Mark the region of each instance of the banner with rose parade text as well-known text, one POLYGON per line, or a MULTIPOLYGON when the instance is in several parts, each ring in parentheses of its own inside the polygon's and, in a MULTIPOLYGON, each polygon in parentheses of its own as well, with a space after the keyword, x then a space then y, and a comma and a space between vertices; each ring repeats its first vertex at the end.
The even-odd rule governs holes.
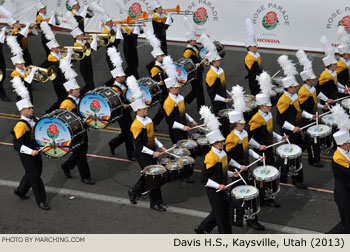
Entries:
MULTIPOLYGON (((337 26, 343 25, 350 34, 350 2, 345 0, 339 0, 331 2, 323 0, 277 0, 273 1, 259 0, 180 0, 174 1, 165 0, 160 1, 165 9, 174 8, 179 4, 181 11, 186 11, 198 33, 206 32, 214 39, 220 41, 223 45, 244 46, 243 42, 247 37, 245 22, 246 17, 252 19, 256 30, 259 47, 268 48, 297 50, 302 49, 310 51, 322 51, 319 40, 322 35, 326 35, 333 45, 337 46, 339 42, 336 35, 337 26)), ((16 17, 23 21, 33 21, 35 17, 35 11, 32 3, 37 0, 0 0, 0 4, 14 12, 16 17)), ((144 11, 151 12, 153 0, 122 0, 125 4, 131 17, 141 16, 144 11)), ((184 41, 186 30, 182 20, 183 15, 174 15, 174 22, 167 31, 167 39, 174 41, 184 41)), ((71 8, 66 0, 42 0, 47 5, 49 13, 53 9, 59 13, 64 13, 71 8)), ((114 20, 119 20, 124 17, 120 14, 114 0, 97 0, 114 20)), ((93 32, 101 31, 100 14, 94 17, 86 22, 86 30, 93 32)), ((79 0, 82 7, 88 5, 93 0, 79 0)), ((63 18, 61 27, 71 29, 63 18)), ((0 16, 0 23, 5 23, 6 19, 0 16)), ((146 22, 148 28, 152 29, 151 22, 146 22)))

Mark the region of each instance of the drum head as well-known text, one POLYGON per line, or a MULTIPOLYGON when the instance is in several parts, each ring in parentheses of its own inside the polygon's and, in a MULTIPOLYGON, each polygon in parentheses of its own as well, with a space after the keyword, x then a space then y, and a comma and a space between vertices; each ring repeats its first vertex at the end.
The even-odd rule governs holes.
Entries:
POLYGON ((234 111, 234 109, 223 109, 219 111, 218 114, 219 117, 223 117, 228 118, 228 113, 234 111))
POLYGON ((199 133, 192 133, 191 136, 192 139, 195 140, 196 140, 202 137, 203 136, 199 133))
POLYGON ((161 164, 164 165, 165 165, 173 161, 173 159, 169 158, 162 158, 160 161, 161 164))
POLYGON ((280 157, 285 158, 295 158, 300 156, 302 152, 301 148, 297 145, 293 144, 282 144, 284 145, 280 145, 276 150, 276 151, 280 157))
POLYGON ((180 162, 174 161, 172 161, 167 164, 166 165, 166 169, 169 170, 181 170, 183 166, 182 165, 180 162))
POLYGON ((186 82, 187 84, 188 78, 188 73, 186 69, 182 66, 176 64, 175 66, 176 68, 177 78, 179 83, 183 86, 184 86, 186 82))
POLYGON ((99 129, 105 128, 109 123, 111 116, 111 108, 109 104, 107 99, 100 94, 92 93, 87 93, 81 100, 79 104, 79 110, 80 114, 84 120, 87 125, 92 128, 99 129))
POLYGON ((181 157, 177 159, 177 163, 178 162, 183 165, 190 165, 195 163, 195 162, 194 158, 193 158, 189 156, 181 156, 181 157))
POLYGON ((248 199, 255 198, 258 194, 258 190, 254 186, 246 185, 240 185, 242 186, 238 186, 232 189, 231 194, 233 196, 237 199, 248 199))
MULTIPOLYGON (((152 101, 152 96, 149 90, 145 85, 141 84, 139 84, 140 89, 143 95, 142 99, 146 105, 150 105, 152 101)), ((134 102, 135 100, 132 96, 131 90, 129 88, 126 92, 126 100, 130 103, 134 102)))
POLYGON ((254 169, 253 174, 254 178, 258 181, 266 181, 266 182, 274 180, 279 177, 280 172, 279 171, 278 169, 272 166, 268 165, 264 166, 260 166, 254 169))
POLYGON ((198 139, 197 140, 198 145, 209 145, 209 141, 208 141, 207 137, 202 137, 198 139))
POLYGON ((322 137, 327 136, 331 134, 331 128, 329 126, 320 124, 319 125, 315 125, 308 128, 307 131, 308 134, 313 137, 322 137))
POLYGON ((184 148, 175 148, 174 150, 173 148, 173 152, 172 150, 173 154, 174 154, 178 156, 190 156, 191 154, 191 153, 188 149, 184 148))
POLYGON ((245 102, 250 102, 255 101, 255 97, 252 95, 244 95, 244 98, 245 102))
POLYGON ((321 121, 327 125, 333 126, 335 123, 333 115, 329 114, 330 115, 326 115, 321 117, 321 121))
POLYGON ((71 132, 64 121, 58 118, 54 117, 44 117, 38 121, 38 122, 35 126, 34 131, 34 135, 36 143, 41 147, 45 147, 48 143, 49 145, 41 151, 48 156, 54 158, 59 158, 65 156, 70 150, 72 138, 71 132))
POLYGON ((181 140, 177 142, 177 145, 179 148, 192 149, 196 148, 198 145, 196 142, 197 141, 191 140, 181 140))
POLYGON ((160 165, 149 165, 151 166, 147 166, 143 169, 143 173, 147 175, 158 175, 162 174, 166 172, 166 168, 164 166, 160 165))

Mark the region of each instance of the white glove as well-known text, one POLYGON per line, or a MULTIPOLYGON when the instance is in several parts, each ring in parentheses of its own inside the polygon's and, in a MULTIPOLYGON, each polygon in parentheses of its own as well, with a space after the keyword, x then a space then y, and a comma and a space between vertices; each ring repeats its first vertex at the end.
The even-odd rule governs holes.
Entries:
POLYGON ((170 12, 167 16, 167 18, 165 24, 170 26, 173 22, 172 19, 172 13, 170 12))
POLYGON ((95 51, 97 50, 97 37, 98 39, 97 34, 93 34, 93 40, 91 44, 91 48, 95 51))
POLYGON ((4 43, 5 41, 5 35, 7 28, 5 27, 3 27, 1 32, 0 35, 0 43, 4 43))
POLYGON ((24 36, 25 37, 29 36, 28 35, 30 24, 31 23, 27 23, 25 27, 26 28, 21 29, 21 30, 20 34, 24 36))
POLYGON ((35 28, 33 28, 32 31, 33 34, 37 36, 39 34, 37 29, 35 28))

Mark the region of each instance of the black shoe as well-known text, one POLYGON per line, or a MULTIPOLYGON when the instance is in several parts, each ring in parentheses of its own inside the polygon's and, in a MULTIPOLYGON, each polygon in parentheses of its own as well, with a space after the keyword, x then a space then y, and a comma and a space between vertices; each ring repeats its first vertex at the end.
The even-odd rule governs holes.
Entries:
POLYGON ((135 205, 136 203, 137 205, 136 196, 132 191, 132 189, 129 189, 128 193, 129 197, 129 201, 133 204, 135 205))
POLYGON ((38 207, 44 210, 50 210, 51 208, 47 205, 48 204, 44 202, 40 202, 38 205, 38 207))
POLYGON ((6 96, 5 96, 1 98, 2 101, 7 102, 11 102, 11 99, 6 96))
POLYGON ((280 203, 277 201, 273 199, 268 199, 270 200, 264 200, 264 205, 267 206, 278 208, 281 207, 280 203))
POLYGON ((151 203, 150 208, 156 211, 160 211, 163 212, 167 210, 160 204, 152 204, 151 203))
POLYGON ((320 168, 324 167, 323 163, 321 162, 317 162, 313 163, 309 163, 310 165, 316 167, 320 168))
POLYGON ((302 189, 307 189, 307 186, 302 182, 293 182, 293 184, 294 186, 299 188, 302 189))
POLYGON ((25 200, 29 199, 29 196, 25 195, 27 194, 22 194, 17 191, 17 189, 15 189, 14 192, 14 194, 18 196, 20 199, 25 200))
POLYGON ((247 226, 256 230, 263 231, 261 230, 265 230, 265 226, 264 226, 258 222, 254 222, 252 223, 247 225, 247 226))
POLYGON ((204 234, 204 231, 200 229, 198 227, 194 229, 194 232, 197 234, 204 234))
POLYGON ((72 178, 72 176, 70 172, 70 169, 66 169, 63 165, 62 163, 61 167, 64 172, 64 174, 66 177, 67 178, 72 178))
POLYGON ((95 183, 95 181, 94 180, 90 178, 85 178, 87 179, 82 179, 81 181, 86 184, 90 185, 94 185, 95 183))
POLYGON ((114 147, 112 146, 111 142, 108 143, 110 150, 111 154, 114 155, 115 155, 114 147))

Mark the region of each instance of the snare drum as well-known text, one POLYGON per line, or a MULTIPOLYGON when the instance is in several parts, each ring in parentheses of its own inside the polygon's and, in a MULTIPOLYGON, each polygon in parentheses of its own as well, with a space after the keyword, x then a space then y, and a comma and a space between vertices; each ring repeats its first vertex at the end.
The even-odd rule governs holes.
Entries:
POLYGON ((96 129, 101 129, 106 127, 122 116, 123 104, 121 99, 119 93, 114 90, 110 87, 99 87, 95 89, 86 93, 82 98, 79 103, 79 111, 81 116, 86 124, 90 127, 96 129))
POLYGON ((280 177, 280 173, 278 169, 272 166, 268 165, 264 166, 260 166, 254 169, 253 174, 254 179, 257 181, 258 186, 256 187, 261 188, 265 191, 265 198, 268 199, 274 199, 276 194, 280 191, 280 183, 279 179, 280 177))
POLYGON ((194 157, 197 155, 198 150, 198 146, 197 142, 193 140, 186 139, 184 140, 179 140, 176 145, 180 148, 184 148, 190 151, 191 152, 191 156, 194 157))
MULTIPOLYGON (((213 42, 216 47, 218 53, 221 58, 224 58, 226 53, 225 54, 225 49, 223 45, 218 41, 213 41, 213 42)), ((206 48, 202 47, 204 48, 201 48, 199 52, 199 56, 200 60, 202 60, 206 58, 206 56, 208 53, 206 49, 206 48)), ((204 64, 209 65, 211 64, 207 61, 205 61, 204 64)))
POLYGON ((148 189, 151 190, 158 188, 165 184, 167 180, 167 171, 165 167, 161 165, 149 165, 151 166, 147 166, 143 169, 142 173, 145 178, 145 184, 148 189))
POLYGON ((197 70, 196 66, 190 58, 181 58, 175 62, 175 64, 177 75, 178 82, 183 86, 187 83, 191 82, 192 81, 196 78, 197 70))
POLYGON ((197 138, 198 150, 198 154, 201 155, 206 155, 210 150, 210 145, 208 140, 207 137, 202 137, 198 139, 197 138))
POLYGON ((330 150, 333 146, 333 141, 331 133, 332 133, 331 127, 327 125, 319 124, 320 125, 315 125, 308 128, 307 130, 307 134, 314 138, 314 143, 320 145, 320 147, 324 150, 330 150))
POLYGON ((84 143, 84 135, 85 131, 84 124, 81 118, 73 112, 68 110, 62 109, 58 109, 49 114, 43 116, 36 124, 34 128, 34 137, 37 144, 41 147, 48 146, 41 151, 46 155, 51 158, 59 158, 64 156, 70 151, 74 149, 84 143))
POLYGON ((292 144, 284 144, 279 146, 276 150, 277 155, 280 159, 284 159, 284 165, 285 165, 289 168, 288 175, 295 176, 296 176, 301 169, 302 169, 302 165, 301 158, 302 150, 298 145, 292 144))
POLYGON ((350 105, 350 98, 346 98, 348 99, 345 99, 341 101, 341 105, 347 113, 349 113, 350 105))
POLYGON ((246 185, 242 185, 236 187, 231 190, 231 195, 238 200, 243 200, 244 218, 246 220, 254 219, 256 214, 257 215, 260 211, 260 207, 259 192, 254 186, 246 185))
POLYGON ((194 174, 193 173, 195 162, 194 158, 193 158, 189 156, 181 156, 181 157, 176 159, 176 161, 180 163, 183 167, 184 172, 183 173, 183 177, 185 178, 190 176, 194 174))
MULTIPOLYGON (((151 78, 149 77, 145 77, 138 80, 139 86, 143 96, 142 98, 146 105, 153 106, 160 102, 161 98, 161 89, 158 83, 151 78)), ((134 102, 135 100, 132 96, 130 89, 129 88, 126 92, 126 100, 130 103, 134 102)))
POLYGON ((166 167, 167 171, 167 177, 169 182, 172 181, 177 180, 183 178, 184 170, 183 166, 180 162, 174 161, 170 161, 172 162, 167 163, 165 167, 166 167))

